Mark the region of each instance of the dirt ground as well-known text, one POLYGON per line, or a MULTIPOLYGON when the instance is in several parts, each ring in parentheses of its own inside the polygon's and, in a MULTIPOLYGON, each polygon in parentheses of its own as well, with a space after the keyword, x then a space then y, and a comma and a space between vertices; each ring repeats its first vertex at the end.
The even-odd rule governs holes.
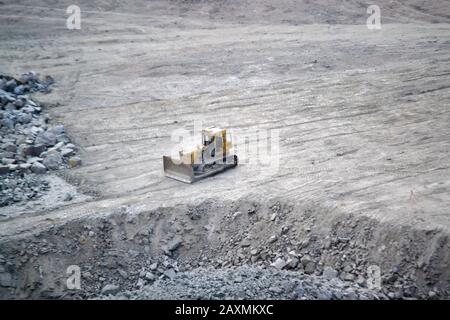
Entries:
MULTIPOLYGON (((125 205, 140 211, 199 204, 206 200, 228 203, 243 200, 265 204, 277 198, 301 208, 324 208, 333 216, 365 217, 387 225, 442 232, 446 237, 450 227, 450 139, 450 8, 446 1, 376 1, 381 8, 382 30, 369 30, 366 26, 366 1, 287 1, 93 1, 79 2, 82 16, 81 30, 67 30, 65 10, 70 1, 6 1, 0 3, 0 71, 13 75, 32 70, 53 76, 56 82, 52 94, 35 96, 52 106, 47 109, 55 121, 64 123, 73 142, 79 146, 83 166, 60 173, 64 179, 78 187, 82 200, 67 204, 51 201, 44 206, 14 208, 11 215, 0 223, 0 240, 5 241, 77 219, 107 214, 125 205), (191 129, 197 119, 205 125, 227 126, 237 137, 252 130, 279 131, 279 155, 277 168, 245 163, 220 175, 189 185, 165 178, 162 169, 162 155, 168 154, 174 145, 170 135, 179 128, 191 129)), ((8 217, 9 208, 0 209, 8 217)), ((322 212, 318 217, 328 219, 322 212)))

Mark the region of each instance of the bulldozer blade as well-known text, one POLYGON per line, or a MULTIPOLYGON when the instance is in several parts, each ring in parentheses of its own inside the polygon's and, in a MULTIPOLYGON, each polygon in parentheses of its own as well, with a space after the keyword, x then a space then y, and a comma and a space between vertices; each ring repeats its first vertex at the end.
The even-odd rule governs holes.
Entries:
POLYGON ((195 181, 194 172, 192 166, 183 163, 177 164, 173 162, 171 158, 167 156, 163 156, 163 164, 165 175, 170 178, 174 179, 187 183, 191 183, 195 181))
POLYGON ((237 165, 237 159, 235 162, 234 156, 228 157, 226 163, 213 166, 215 167, 210 168, 203 172, 195 172, 191 165, 183 164, 184 163, 177 164, 173 162, 171 158, 167 156, 163 156, 164 168, 165 175, 170 178, 186 183, 190 184, 194 182, 216 174, 220 172, 224 171, 237 165))

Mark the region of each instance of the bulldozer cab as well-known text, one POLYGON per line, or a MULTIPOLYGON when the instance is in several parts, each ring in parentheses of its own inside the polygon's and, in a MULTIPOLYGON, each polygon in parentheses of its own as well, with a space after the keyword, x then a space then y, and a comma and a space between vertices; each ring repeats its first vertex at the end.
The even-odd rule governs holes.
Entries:
POLYGON ((217 154, 226 154, 227 148, 227 138, 226 129, 219 128, 215 127, 210 127, 202 130, 202 142, 204 147, 210 147, 214 148, 214 152, 217 156, 217 154))

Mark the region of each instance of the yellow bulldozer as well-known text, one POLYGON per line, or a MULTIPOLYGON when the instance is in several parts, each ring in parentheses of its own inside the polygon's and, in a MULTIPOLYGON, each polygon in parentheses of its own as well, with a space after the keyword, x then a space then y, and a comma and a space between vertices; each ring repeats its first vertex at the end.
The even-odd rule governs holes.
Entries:
POLYGON ((167 156, 163 156, 163 164, 165 176, 187 183, 191 183, 237 166, 238 162, 238 158, 234 151, 230 134, 223 128, 209 127, 202 130, 202 144, 199 144, 189 149, 179 151, 178 157, 174 158, 167 156))

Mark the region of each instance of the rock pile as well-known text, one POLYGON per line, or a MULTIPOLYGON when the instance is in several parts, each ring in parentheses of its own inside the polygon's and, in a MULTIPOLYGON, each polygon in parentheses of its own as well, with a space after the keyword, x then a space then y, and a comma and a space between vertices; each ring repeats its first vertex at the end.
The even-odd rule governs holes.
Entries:
POLYGON ((0 179, 0 207, 6 206, 15 203, 19 202, 32 200, 38 198, 41 194, 49 189, 49 183, 45 180, 41 179, 34 175, 30 175, 18 172, 12 172, 2 176, 2 179, 0 179))
POLYGON ((38 92, 49 93, 51 90, 51 86, 54 82, 53 78, 49 76, 46 76, 42 79, 40 79, 38 74, 32 71, 27 73, 23 74, 17 79, 7 75, 0 75, 0 89, 18 95, 22 95, 28 93, 38 92))
MULTIPOLYGON (((16 185, 15 178, 23 178, 24 173, 44 174, 49 170, 56 170, 67 166, 74 167, 81 164, 80 158, 76 156, 76 146, 70 143, 63 125, 50 125, 48 116, 42 113, 42 105, 32 100, 28 94, 34 92, 49 92, 53 79, 48 76, 41 80, 36 73, 30 72, 16 79, 5 75, 0 75, 0 174, 2 181, 0 192, 7 193, 16 185), (12 172, 8 179, 4 177, 12 172), (13 181, 12 185, 6 182, 13 181)), ((18 184, 23 189, 25 184, 31 179, 23 179, 18 184)), ((8 205, 11 201, 3 200, 0 205, 8 205)), ((17 200, 15 196, 10 195, 6 198, 17 200)), ((35 188, 31 183, 26 189, 35 188)))
POLYGON ((264 269, 246 265, 235 268, 213 269, 201 268, 186 272, 180 272, 171 277, 162 277, 138 290, 120 292, 118 287, 113 291, 102 290, 102 296, 117 299, 123 298, 128 299, 262 299, 346 299, 350 300, 361 299, 387 299, 385 295, 379 292, 372 291, 338 279, 329 280, 319 276, 306 275, 301 273, 288 271, 278 271, 271 269, 264 269))
POLYGON ((180 271, 180 268, 177 261, 165 256, 161 256, 142 259, 140 253, 131 249, 126 254, 125 259, 126 263, 122 263, 111 256, 112 252, 108 253, 104 256, 106 263, 99 265, 94 261, 90 261, 90 263, 82 266, 83 271, 82 276, 85 286, 89 288, 89 292, 88 297, 95 297, 99 295, 104 295, 115 294, 127 290, 138 290, 159 280, 168 279, 174 279, 180 271))

